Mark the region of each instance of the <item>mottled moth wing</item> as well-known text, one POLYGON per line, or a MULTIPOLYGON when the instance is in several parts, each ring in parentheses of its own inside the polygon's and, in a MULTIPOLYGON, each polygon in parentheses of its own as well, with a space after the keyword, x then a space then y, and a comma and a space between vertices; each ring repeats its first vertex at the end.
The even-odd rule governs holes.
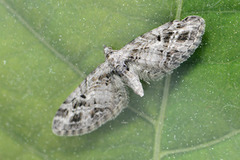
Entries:
POLYGON ((124 85, 120 77, 113 74, 111 69, 108 66, 107 62, 104 62, 83 81, 79 87, 77 87, 60 107, 55 116, 53 120, 53 124, 52 128, 53 132, 57 135, 63 136, 69 136, 80 135, 88 133, 96 129, 119 114, 123 108, 127 106, 127 93, 124 87, 124 85))
POLYGON ((142 79, 146 81, 153 80, 157 80, 170 73, 188 58, 192 55, 195 50, 199 45, 205 29, 205 23, 204 19, 198 16, 190 16, 180 21, 176 20, 165 24, 135 39, 120 50, 113 50, 109 47, 105 47, 104 50, 106 61, 93 71, 81 84, 66 100, 60 107, 54 118, 52 130, 57 135, 61 135, 70 136, 86 134, 96 129, 108 121, 116 117, 127 105, 127 93, 124 86, 125 84, 132 88, 135 93, 141 96, 144 96, 142 85, 139 79, 142 79))
POLYGON ((160 79, 167 73, 171 73, 173 69, 177 68, 179 65, 192 55, 192 54, 199 45, 203 34, 205 29, 205 23, 204 19, 198 16, 190 16, 180 21, 176 20, 167 23, 146 33, 139 37, 134 40, 123 48, 121 50, 123 54, 127 54, 128 58, 127 62, 129 67, 133 69, 140 78, 147 81, 150 80, 156 80, 160 79))

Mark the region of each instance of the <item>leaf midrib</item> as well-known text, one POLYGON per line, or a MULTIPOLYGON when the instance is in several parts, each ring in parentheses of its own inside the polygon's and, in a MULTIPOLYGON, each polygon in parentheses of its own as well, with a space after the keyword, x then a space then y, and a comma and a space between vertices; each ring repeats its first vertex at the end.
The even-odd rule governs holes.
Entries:
MULTIPOLYGON (((157 160, 161 159, 161 140, 163 128, 164 122, 165 113, 167 105, 167 102, 169 94, 170 83, 171 79, 171 75, 168 75, 165 79, 163 94, 162 103, 160 107, 160 112, 157 120, 155 124, 154 123, 155 133, 154 145, 153 156, 153 160, 157 160)), ((177 6, 177 10, 175 19, 180 20, 181 13, 182 9, 183 0, 176 0, 177 6)))

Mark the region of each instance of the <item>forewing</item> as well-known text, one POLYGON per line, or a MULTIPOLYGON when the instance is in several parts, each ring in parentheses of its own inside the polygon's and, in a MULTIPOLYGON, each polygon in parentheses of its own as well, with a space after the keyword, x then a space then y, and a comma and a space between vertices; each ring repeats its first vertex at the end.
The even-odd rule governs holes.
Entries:
POLYGON ((177 21, 169 22, 149 32, 144 34, 137 38, 127 45, 122 49, 122 53, 128 56, 128 65, 139 75, 140 79, 147 80, 157 80, 161 78, 167 73, 171 73, 173 69, 175 69, 191 55, 199 45, 205 28, 205 23, 204 19, 198 16, 189 16, 181 21, 177 21))
POLYGON ((88 133, 96 129, 108 121, 116 117, 121 111, 121 110, 127 106, 127 94, 122 81, 119 76, 112 74, 106 62, 101 65, 86 78, 76 90, 72 93, 60 107, 55 116, 53 120, 53 124, 52 128, 53 132, 57 135, 63 136, 69 136, 80 135, 88 133))

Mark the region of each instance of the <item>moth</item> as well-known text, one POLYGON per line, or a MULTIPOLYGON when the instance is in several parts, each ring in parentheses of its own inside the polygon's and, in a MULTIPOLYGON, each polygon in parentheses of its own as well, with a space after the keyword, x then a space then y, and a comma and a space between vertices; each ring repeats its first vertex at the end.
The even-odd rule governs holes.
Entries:
POLYGON ((198 16, 189 16, 181 21, 177 20, 172 21, 158 27, 138 37, 118 51, 108 47, 104 47, 105 61, 92 72, 86 78, 70 95, 63 103, 58 110, 53 120, 52 129, 53 133, 60 136, 72 136, 81 135, 92 132, 110 120, 114 119, 128 105, 128 95, 125 87, 128 86, 137 94, 142 97, 144 94, 143 88, 140 80, 149 81, 155 81, 161 79, 164 75, 169 74, 192 55, 201 42, 201 40, 205 30, 205 23, 204 19, 198 16))

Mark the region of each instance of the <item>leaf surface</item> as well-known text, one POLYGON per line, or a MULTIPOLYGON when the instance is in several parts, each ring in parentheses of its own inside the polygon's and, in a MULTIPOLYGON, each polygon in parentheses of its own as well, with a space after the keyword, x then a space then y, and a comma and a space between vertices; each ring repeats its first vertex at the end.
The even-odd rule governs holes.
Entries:
POLYGON ((90 0, 83 0, 61 1, 0 0, 0 92, 0 159, 32 159, 87 160, 114 159, 118 160, 135 159, 141 160, 152 159, 237 159, 240 155, 240 93, 240 47, 239 18, 240 4, 239 0, 208 0, 204 1, 198 0, 187 1, 179 0, 158 1, 146 0, 131 1, 123 0, 102 0, 98 1, 90 0), (114 120, 106 124, 94 132, 83 136, 71 137, 58 137, 52 134, 51 127, 52 119, 60 105, 65 99, 81 82, 88 74, 104 61, 103 45, 110 46, 114 49, 120 49, 133 39, 144 33, 169 21, 176 19, 181 19, 190 15, 198 15, 204 18, 206 22, 206 31, 201 45, 189 60, 181 65, 174 73, 160 81, 149 84, 142 82, 146 94, 142 99, 129 89, 130 102, 128 108, 114 120))

